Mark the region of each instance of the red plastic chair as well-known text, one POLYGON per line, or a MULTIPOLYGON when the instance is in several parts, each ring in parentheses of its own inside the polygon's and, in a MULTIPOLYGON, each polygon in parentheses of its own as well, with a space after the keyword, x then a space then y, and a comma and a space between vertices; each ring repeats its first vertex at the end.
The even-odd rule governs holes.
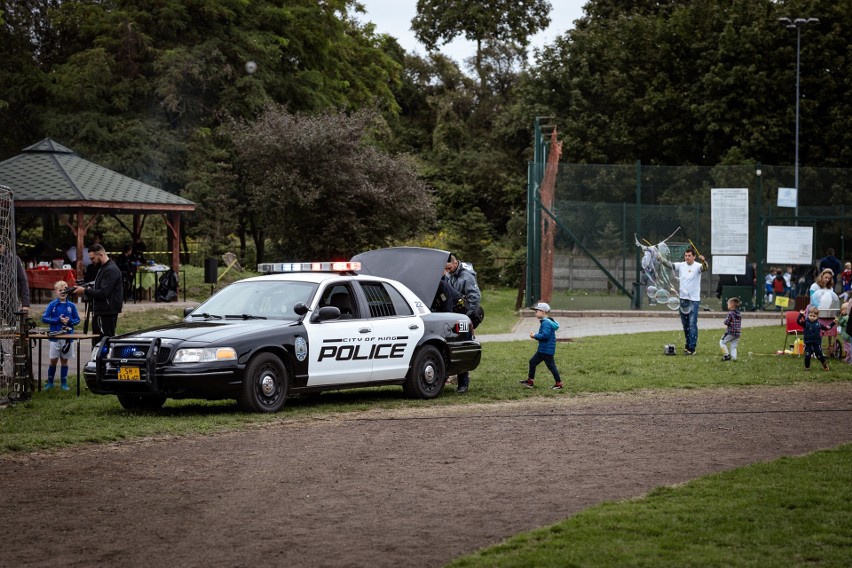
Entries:
POLYGON ((796 340, 800 339, 798 335, 804 331, 802 327, 796 322, 800 314, 796 311, 787 311, 785 314, 786 329, 784 346, 782 352, 786 351, 788 338, 791 334, 795 335, 796 340))

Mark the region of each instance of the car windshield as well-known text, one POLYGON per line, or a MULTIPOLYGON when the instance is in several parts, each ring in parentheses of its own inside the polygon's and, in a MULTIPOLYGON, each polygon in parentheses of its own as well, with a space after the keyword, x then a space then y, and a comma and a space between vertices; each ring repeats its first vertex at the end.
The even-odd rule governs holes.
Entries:
POLYGON ((198 307, 188 316, 187 320, 196 321, 203 319, 252 319, 256 318, 296 320, 300 317, 294 312, 294 306, 300 302, 308 305, 318 286, 314 283, 305 282, 264 280, 237 282, 223 289, 198 307))

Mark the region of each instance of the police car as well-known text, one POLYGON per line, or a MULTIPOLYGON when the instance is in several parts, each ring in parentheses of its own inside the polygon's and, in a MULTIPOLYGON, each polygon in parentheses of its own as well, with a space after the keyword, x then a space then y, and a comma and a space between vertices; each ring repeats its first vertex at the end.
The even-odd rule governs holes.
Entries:
MULTIPOLYGON (((85 366, 84 377, 91 393, 116 396, 126 409, 159 409, 167 398, 236 399, 241 410, 272 413, 281 409, 289 396, 326 390, 383 385, 402 385, 405 394, 422 399, 435 398, 441 391, 448 375, 474 370, 481 360, 481 346, 474 338, 470 320, 464 314, 431 312, 428 303, 400 281, 365 273, 359 262, 261 264, 258 269, 271 274, 236 281, 187 313, 183 322, 104 339, 85 366)), ((409 279, 426 295, 432 282, 436 285, 446 256, 431 254, 435 262, 419 265, 409 279), (437 273, 432 266, 439 260, 437 273)))

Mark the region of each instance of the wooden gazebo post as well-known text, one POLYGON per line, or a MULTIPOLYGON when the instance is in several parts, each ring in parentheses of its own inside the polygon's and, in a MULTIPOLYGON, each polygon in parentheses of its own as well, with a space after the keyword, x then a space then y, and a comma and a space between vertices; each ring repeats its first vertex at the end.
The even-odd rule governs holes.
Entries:
POLYGON ((76 255, 75 268, 78 279, 82 279, 85 273, 84 266, 84 261, 82 257, 85 246, 84 241, 89 228, 95 223, 99 216, 96 212, 87 224, 85 221, 85 210, 81 208, 76 211, 76 225, 70 223, 70 214, 69 219, 64 222, 70 229, 76 238, 76 255))

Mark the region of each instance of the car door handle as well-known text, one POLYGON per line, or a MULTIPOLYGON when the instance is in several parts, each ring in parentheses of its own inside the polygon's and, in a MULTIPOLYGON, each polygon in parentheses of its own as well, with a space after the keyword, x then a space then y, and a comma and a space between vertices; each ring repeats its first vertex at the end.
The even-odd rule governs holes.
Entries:
POLYGON ((419 328, 419 325, 415 324, 412 324, 408 326, 410 330, 415 330, 419 328))
POLYGON ((360 328, 358 332, 363 334, 366 333, 371 333, 371 328, 360 328))

